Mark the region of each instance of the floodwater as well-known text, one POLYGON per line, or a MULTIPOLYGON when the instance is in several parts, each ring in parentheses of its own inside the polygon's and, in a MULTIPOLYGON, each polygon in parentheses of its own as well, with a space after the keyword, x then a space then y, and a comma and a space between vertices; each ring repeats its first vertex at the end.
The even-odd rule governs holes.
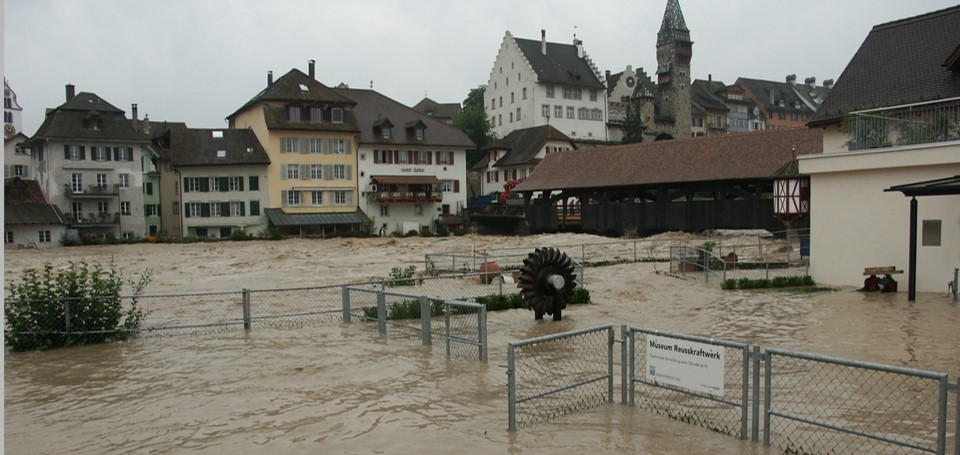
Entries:
POLYGON ((535 321, 531 312, 516 310, 489 314, 489 363, 445 357, 443 345, 420 347, 417 340, 379 336, 370 324, 331 324, 292 328, 259 328, 247 333, 239 329, 206 333, 152 335, 121 343, 39 352, 5 353, 5 451, 9 454, 55 453, 106 454, 149 453, 377 453, 491 453, 532 454, 582 453, 705 454, 768 454, 776 451, 619 403, 619 372, 615 380, 615 403, 525 427, 514 433, 507 432, 506 344, 541 335, 608 324, 640 326, 871 362, 949 373, 953 381, 960 373, 960 307, 943 294, 919 294, 917 303, 906 303, 906 294, 860 294, 851 289, 811 294, 780 292, 719 291, 716 285, 675 279, 675 293, 630 280, 649 275, 648 264, 608 266, 587 280, 595 305, 568 307, 561 322, 535 321), (607 292, 625 282, 636 294, 607 292))

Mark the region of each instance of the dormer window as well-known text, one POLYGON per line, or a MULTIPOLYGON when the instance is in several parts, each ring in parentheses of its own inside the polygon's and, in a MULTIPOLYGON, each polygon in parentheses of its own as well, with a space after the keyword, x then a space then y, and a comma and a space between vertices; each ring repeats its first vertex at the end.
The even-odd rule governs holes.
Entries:
POLYGON ((391 126, 387 125, 383 125, 382 127, 381 125, 381 132, 383 139, 390 139, 392 135, 392 130, 391 126))
POLYGON ((101 118, 99 113, 95 111, 91 111, 84 120, 84 124, 85 128, 91 131, 100 131, 102 126, 101 118))
POLYGON ((302 111, 300 106, 288 106, 288 120, 292 122, 297 121, 297 122, 302 120, 302 111))
POLYGON ((424 138, 424 132, 423 128, 418 127, 414 129, 416 139, 419 140, 423 140, 424 138))
POLYGON ((336 107, 331 109, 331 121, 334 123, 343 123, 343 109, 338 107, 336 107))
POLYGON ((317 107, 311 107, 310 110, 310 121, 313 122, 320 122, 323 120, 322 109, 323 108, 317 107))

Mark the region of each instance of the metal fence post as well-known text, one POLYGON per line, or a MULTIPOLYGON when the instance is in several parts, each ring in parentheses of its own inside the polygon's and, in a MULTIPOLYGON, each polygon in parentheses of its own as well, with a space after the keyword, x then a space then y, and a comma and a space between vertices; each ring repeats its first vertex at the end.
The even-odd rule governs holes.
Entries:
POLYGON ((957 383, 953 390, 955 397, 956 414, 955 419, 955 424, 956 428, 954 433, 954 437, 955 455, 960 455, 960 377, 957 378, 957 383))
MULTIPOLYGON (((948 391, 949 385, 948 376, 944 375, 940 380, 940 388, 939 392, 940 396, 938 414, 937 452, 937 453, 941 454, 945 453, 946 447, 947 410, 948 406, 948 391)), ((956 440, 960 440, 960 435, 955 435, 955 447, 957 444, 956 440)))
POLYGON ((515 347, 511 342, 508 346, 508 363, 507 367, 508 385, 508 432, 516 432, 516 388, 515 365, 515 347))
POLYGON ((450 358, 451 352, 451 335, 450 331, 451 325, 451 307, 449 302, 444 302, 445 336, 446 355, 450 358))
POLYGON ((242 291, 242 302, 243 312, 244 330, 249 331, 252 329, 251 304, 250 293, 249 289, 244 288, 242 291))
POLYGON ((761 354, 759 346, 753 346, 751 355, 752 365, 753 391, 752 408, 752 442, 759 442, 760 416, 760 370, 761 354))
POLYGON ((70 298, 64 299, 64 303, 65 331, 69 332, 71 331, 70 308, 70 298))
POLYGON ((488 362, 488 351, 487 328, 487 310, 485 305, 478 311, 478 339, 480 343, 480 361, 484 363, 488 362))
POLYGON ((771 419, 772 387, 772 357, 768 351, 764 359, 765 361, 765 384, 764 388, 765 392, 764 401, 764 446, 771 446, 771 430, 770 423, 771 419))
POLYGON ((431 317, 431 305, 429 300, 426 296, 422 296, 419 298, 420 302, 421 324, 422 336, 422 343, 424 346, 428 346, 432 344, 431 317))
POLYGON ((626 325, 621 325, 621 404, 627 404, 628 370, 628 336, 629 331, 626 325))
POLYGON ((615 400, 613 398, 614 392, 614 377, 613 354, 615 339, 615 333, 612 326, 608 328, 608 374, 608 402, 611 403, 615 400))
POLYGON ((342 319, 343 323, 351 323, 350 306, 350 295, 349 290, 347 286, 342 286, 342 319))
POLYGON ((378 328, 378 332, 382 334, 386 334, 386 309, 385 296, 383 291, 377 291, 377 308, 378 328))

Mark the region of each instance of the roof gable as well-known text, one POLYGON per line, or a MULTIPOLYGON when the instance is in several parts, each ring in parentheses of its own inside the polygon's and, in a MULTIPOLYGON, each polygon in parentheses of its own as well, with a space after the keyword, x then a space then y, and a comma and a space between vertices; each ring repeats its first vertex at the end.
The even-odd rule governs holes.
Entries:
POLYGON ((525 39, 513 38, 526 59, 530 64, 537 76, 539 82, 590 88, 601 90, 605 87, 586 56, 585 51, 582 58, 578 56, 577 46, 546 42, 546 55, 542 54, 541 41, 525 39))
POLYGON ((168 130, 169 142, 169 147, 164 153, 174 166, 254 165, 266 165, 271 163, 269 158, 255 134, 250 129, 207 129, 177 128, 168 130))
POLYGON ((60 106, 48 112, 43 122, 30 141, 37 141, 47 139, 103 141, 146 142, 148 138, 137 132, 130 120, 125 117, 124 112, 93 93, 81 92, 60 106))
POLYGON ((771 179, 798 154, 822 153, 822 131, 818 129, 784 129, 632 144, 562 152, 548 155, 515 191, 536 191, 575 188, 595 188, 713 181, 771 179))
POLYGON ((273 101, 288 103, 323 103, 337 105, 351 105, 355 104, 352 100, 348 99, 337 93, 334 89, 330 88, 299 70, 294 68, 271 84, 236 111, 226 118, 231 119, 258 103, 273 101))
POLYGON ((922 15, 875 26, 867 36, 836 82, 830 93, 811 120, 810 125, 818 125, 836 123, 853 107, 886 107, 956 97, 960 96, 960 74, 947 68, 943 63, 956 51, 960 38, 960 5, 922 15))
POLYGON ((545 125, 536 127, 514 130, 505 137, 484 148, 488 150, 496 149, 507 150, 506 154, 495 163, 495 167, 516 166, 534 163, 539 153, 549 141, 564 141, 569 143, 572 148, 576 148, 574 141, 551 125, 545 125))
POLYGON ((54 225, 65 224, 62 214, 57 207, 47 202, 37 181, 33 180, 24 180, 17 177, 5 179, 4 200, 4 223, 10 225, 54 225))

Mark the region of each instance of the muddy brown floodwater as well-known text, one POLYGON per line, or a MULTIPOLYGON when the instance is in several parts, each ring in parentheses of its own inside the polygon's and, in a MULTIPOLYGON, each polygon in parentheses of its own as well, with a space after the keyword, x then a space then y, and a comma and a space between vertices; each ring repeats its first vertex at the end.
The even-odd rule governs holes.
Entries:
MULTIPOLYGON (((615 386, 615 403, 507 432, 506 349, 510 341, 606 324, 626 324, 845 358, 960 375, 960 308, 944 294, 918 294, 917 303, 907 303, 905 294, 860 294, 849 288, 820 293, 723 291, 715 284, 663 275, 664 264, 638 263, 587 269, 587 283, 594 305, 569 307, 561 322, 535 322, 530 312, 517 310, 489 314, 489 363, 445 357, 442 345, 423 347, 412 340, 378 336, 370 324, 327 325, 144 336, 127 342, 40 352, 4 353, 5 453, 58 453, 121 454, 134 453, 358 453, 524 453, 766 454, 774 451, 619 403, 619 374, 615 386)), ((392 266, 422 265, 424 252, 512 246, 570 245, 607 239, 567 235, 498 238, 305 240, 179 245, 136 245, 5 252, 5 280, 15 280, 23 268, 80 259, 113 261, 129 274, 152 268, 155 279, 147 293, 212 291, 316 285, 387 276, 392 266)))

